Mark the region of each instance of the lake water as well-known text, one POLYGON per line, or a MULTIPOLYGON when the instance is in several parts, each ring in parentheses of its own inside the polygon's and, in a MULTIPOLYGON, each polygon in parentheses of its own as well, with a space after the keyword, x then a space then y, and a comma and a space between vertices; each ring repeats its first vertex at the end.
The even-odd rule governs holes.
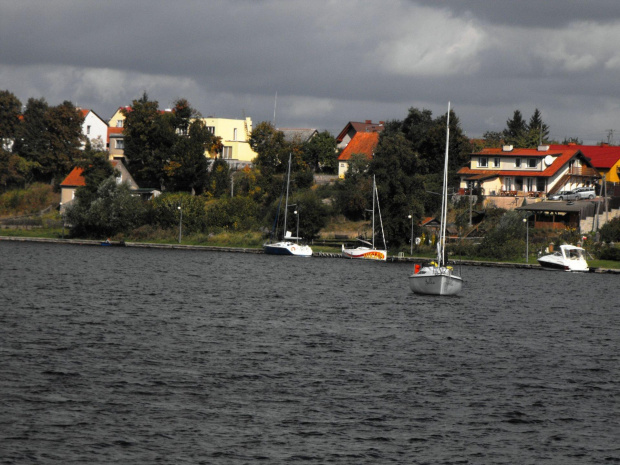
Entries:
POLYGON ((30 464, 167 464, 332 463, 337 464, 436 463, 505 464, 584 464, 620 462, 620 320, 618 275, 584 274, 464 266, 465 290, 457 297, 416 296, 409 291, 410 264, 192 251, 75 246, 0 241, 0 463, 30 464))

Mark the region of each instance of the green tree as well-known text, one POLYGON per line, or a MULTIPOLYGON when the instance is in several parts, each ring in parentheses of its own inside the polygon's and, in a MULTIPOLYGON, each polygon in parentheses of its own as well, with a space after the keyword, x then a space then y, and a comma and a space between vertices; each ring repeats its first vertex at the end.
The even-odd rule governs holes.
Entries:
POLYGON ((0 91, 0 150, 10 141, 12 141, 16 138, 17 129, 19 125, 19 118, 21 114, 21 101, 12 93, 7 90, 0 91))
POLYGON ((302 147, 304 161, 316 172, 321 171, 331 173, 335 172, 337 165, 336 149, 337 145, 336 140, 327 130, 317 134, 308 141, 305 142, 302 147))
POLYGON ((492 131, 488 131, 484 133, 483 138, 484 141, 483 148, 497 148, 501 147, 504 143, 504 137, 503 132, 492 131))
POLYGON ((528 133, 526 143, 526 148, 535 148, 539 145, 548 144, 549 128, 542 120, 542 116, 539 110, 536 108, 527 125, 528 133))
POLYGON ((139 197, 134 196, 126 183, 118 184, 112 175, 99 185, 95 196, 81 195, 80 191, 85 188, 79 187, 76 193, 76 200, 69 205, 66 212, 66 218, 71 227, 71 235, 78 237, 109 237, 126 233, 144 224, 146 211, 144 203, 139 197))
POLYGON ((306 190, 300 192, 291 198, 290 202, 291 206, 288 216, 289 219, 287 229, 296 235, 297 221, 299 221, 299 236, 309 241, 315 239, 318 235, 321 229, 326 226, 329 213, 329 209, 321 200, 313 190, 306 190), (297 210, 297 214, 293 213, 297 210))
POLYGON ((167 177, 167 185, 173 190, 190 192, 194 194, 202 194, 207 187, 209 176, 209 167, 210 161, 205 155, 208 148, 212 143, 214 137, 208 130, 202 120, 196 119, 190 123, 183 120, 176 119, 179 125, 179 131, 183 131, 182 127, 187 127, 187 136, 182 132, 178 135, 172 148, 171 159, 164 167, 167 177))
POLYGON ((258 154, 254 162, 263 175, 268 177, 278 172, 283 172, 287 170, 288 157, 291 149, 289 144, 285 141, 283 133, 275 128, 271 122, 260 122, 254 128, 250 136, 249 143, 251 148, 258 154))
POLYGON ((245 196, 236 196, 232 198, 225 197, 215 200, 208 204, 207 209, 207 226, 210 228, 219 228, 231 231, 244 231, 256 228, 258 224, 257 219, 260 213, 260 207, 252 198, 245 196))
POLYGON ((30 98, 23 115, 23 121, 18 127, 14 151, 28 161, 33 163, 33 176, 36 181, 47 182, 59 181, 67 175, 81 155, 80 149, 83 138, 81 131, 83 117, 70 101, 66 101, 55 107, 50 107, 44 99, 36 99, 30 98))
POLYGON ((216 197, 217 198, 225 196, 230 196, 231 172, 228 164, 225 160, 218 158, 213 163, 212 169, 209 174, 208 187, 207 192, 208 196, 216 197))
POLYGON ((528 127, 519 109, 515 111, 512 118, 506 121, 507 127, 503 132, 504 139, 506 144, 518 147, 525 147, 528 131, 528 127))
POLYGON ((614 218, 604 225, 600 230, 601 240, 605 242, 620 242, 620 218, 614 218))
POLYGON ((178 228, 182 209, 182 224, 183 232, 188 234, 205 232, 207 227, 207 219, 205 202, 203 198, 199 196, 193 196, 184 192, 179 192, 175 193, 165 193, 154 199, 151 203, 150 222, 166 229, 174 229, 178 228))

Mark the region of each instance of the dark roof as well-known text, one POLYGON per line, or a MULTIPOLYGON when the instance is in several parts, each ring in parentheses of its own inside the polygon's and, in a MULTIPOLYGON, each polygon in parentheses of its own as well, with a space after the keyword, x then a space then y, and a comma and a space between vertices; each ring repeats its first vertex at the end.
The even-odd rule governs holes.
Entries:
POLYGON ((367 132, 381 132, 384 128, 384 122, 374 123, 368 120, 364 122, 348 122, 336 139, 339 144, 352 128, 356 133, 367 132))
POLYGON ((527 211, 537 211, 560 212, 580 212, 593 213, 595 205, 592 201, 578 201, 574 202, 558 201, 544 201, 542 202, 538 202, 525 205, 516 208, 516 210, 527 211))

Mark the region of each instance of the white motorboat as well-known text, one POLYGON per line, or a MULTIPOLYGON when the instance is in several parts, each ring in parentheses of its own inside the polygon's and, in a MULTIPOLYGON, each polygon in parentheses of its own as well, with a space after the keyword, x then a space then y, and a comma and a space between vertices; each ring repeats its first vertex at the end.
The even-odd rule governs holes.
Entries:
MULTIPOLYGON (((291 162, 291 156, 289 155, 286 190, 286 197, 284 213, 284 236, 282 241, 263 244, 263 249, 266 254, 279 255, 287 255, 305 257, 312 257, 312 250, 310 246, 299 243, 299 237, 293 237, 289 231, 287 231, 287 221, 288 201, 290 180, 291 162)), ((276 220, 274 224, 274 230, 276 229, 277 221, 278 219, 276 215, 276 220)))
POLYGON ((414 272, 409 278, 410 286, 412 291, 419 294, 442 295, 452 295, 456 294, 462 290, 463 280, 455 271, 451 266, 448 266, 445 258, 445 250, 448 198, 447 192, 448 176, 449 127, 450 107, 450 103, 448 107, 446 144, 444 166, 440 234, 437 244, 437 260, 424 266, 415 265, 414 272))
POLYGON ((385 238, 379 204, 379 200, 376 185, 375 177, 373 175, 373 195, 372 224, 372 243, 364 242, 369 246, 360 246, 352 248, 346 248, 344 244, 342 246, 342 254, 345 258, 356 259, 366 259, 386 261, 387 257, 387 248, 385 242, 385 238), (383 249, 377 249, 375 246, 375 210, 377 210, 379 214, 379 219, 383 241, 383 249))
POLYGON ((564 271, 576 271, 585 272, 590 270, 585 257, 585 249, 571 245, 566 244, 558 246, 561 249, 547 255, 540 256, 538 259, 539 264, 546 269, 564 271))

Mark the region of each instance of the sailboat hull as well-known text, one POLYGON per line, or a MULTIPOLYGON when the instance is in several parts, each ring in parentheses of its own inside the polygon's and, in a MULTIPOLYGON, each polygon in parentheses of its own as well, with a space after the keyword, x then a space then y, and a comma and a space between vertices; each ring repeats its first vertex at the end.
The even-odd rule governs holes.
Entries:
POLYGON ((454 273, 451 268, 441 267, 424 267, 409 277, 410 286, 412 291, 417 294, 438 295, 453 295, 458 293, 462 290, 463 282, 462 278, 454 273))
POLYGON ((284 242, 280 242, 269 244, 264 244, 263 249, 266 254, 277 255, 284 255, 306 257, 312 257, 312 250, 310 246, 300 244, 287 241, 284 242))
POLYGON ((382 250, 374 249, 366 247, 360 247, 348 249, 343 247, 342 252, 343 257, 353 259, 362 259, 375 260, 386 261, 387 257, 387 250, 382 250))

